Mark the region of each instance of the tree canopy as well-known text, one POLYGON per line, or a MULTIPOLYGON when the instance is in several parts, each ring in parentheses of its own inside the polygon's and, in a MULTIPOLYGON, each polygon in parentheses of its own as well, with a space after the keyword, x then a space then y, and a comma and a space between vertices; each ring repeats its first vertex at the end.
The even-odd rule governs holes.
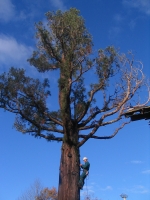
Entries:
MULTIPOLYGON (((123 112, 129 107, 129 103, 141 87, 146 84, 144 75, 142 69, 143 66, 141 62, 136 62, 131 52, 127 56, 118 52, 113 46, 109 46, 104 49, 99 49, 96 55, 93 50, 93 45, 92 38, 85 26, 84 20, 79 14, 78 10, 72 8, 68 11, 64 12, 60 11, 55 12, 46 12, 47 22, 46 26, 42 22, 36 23, 36 28, 37 50, 33 52, 32 57, 28 59, 29 63, 35 67, 38 71, 43 73, 52 70, 59 70, 58 89, 59 87, 59 110, 53 111, 48 108, 47 103, 47 99, 51 94, 49 90, 49 82, 51 78, 45 79, 42 83, 37 79, 31 78, 25 75, 25 70, 12 67, 8 73, 3 73, 0 77, 0 88, 1 92, 0 101, 0 107, 16 114, 15 126, 17 130, 26 133, 31 133, 32 135, 42 137, 48 140, 53 140, 62 141, 63 137, 56 137, 54 132, 64 134, 63 128, 65 124, 64 120, 71 121, 76 124, 80 133, 84 130, 90 131, 87 135, 79 134, 80 141, 79 146, 85 143, 90 138, 101 139, 104 137, 95 136, 96 131, 101 127, 113 123, 122 119, 123 112), (112 120, 107 120, 110 116, 114 116, 112 120)), ((148 104, 149 99, 149 95, 147 100, 141 103, 136 99, 135 107, 148 104)), ((112 138, 125 123, 111 135, 104 138, 112 138)))
POLYGON ((38 79, 32 78, 25 74, 25 70, 12 67, 8 73, 4 73, 0 75, 0 107, 8 111, 16 114, 16 119, 14 125, 17 130, 25 134, 28 133, 36 137, 42 137, 49 141, 62 141, 62 153, 60 171, 60 181, 61 188, 58 193, 58 199, 64 200, 73 198, 78 199, 77 195, 78 189, 73 190, 77 186, 79 175, 79 148, 91 138, 96 139, 109 139, 115 136, 130 120, 123 118, 124 112, 130 108, 131 102, 134 108, 139 108, 148 104, 150 100, 150 87, 143 72, 143 65, 141 61, 136 61, 131 51, 127 54, 122 54, 116 47, 109 46, 104 49, 100 49, 95 53, 92 37, 85 26, 85 22, 79 11, 72 7, 70 10, 63 12, 59 10, 55 12, 46 12, 47 24, 40 22, 35 25, 36 29, 36 36, 37 44, 36 49, 28 60, 31 66, 33 66, 41 73, 47 73, 51 71, 57 70, 59 75, 58 80, 58 94, 57 98, 59 103, 59 107, 56 111, 51 109, 48 103, 51 99, 50 85, 51 77, 42 81, 38 79), (100 127, 106 126, 120 121, 118 127, 111 133, 106 136, 101 135, 98 131, 100 127), (145 98, 139 99, 140 95, 143 94, 143 88, 146 88, 145 98), (67 194, 65 188, 70 188, 67 194))

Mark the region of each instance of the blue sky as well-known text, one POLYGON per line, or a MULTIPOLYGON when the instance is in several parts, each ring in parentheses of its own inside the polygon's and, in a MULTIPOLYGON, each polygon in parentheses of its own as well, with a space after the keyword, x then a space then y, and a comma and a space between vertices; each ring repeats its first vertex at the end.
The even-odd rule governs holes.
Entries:
MULTIPOLYGON (((93 36, 94 46, 95 51, 100 48, 104 48, 109 45, 113 45, 120 48, 121 52, 125 53, 131 49, 135 55, 135 58, 142 61, 144 65, 144 73, 150 78, 150 1, 148 0, 92 0, 94 1, 86 0, 31 0, 0 0, 0 73, 7 71, 10 66, 21 67, 25 68, 32 77, 38 77, 39 75, 34 68, 30 66, 26 61, 30 56, 35 47, 35 41, 34 36, 35 32, 34 23, 40 20, 45 21, 44 13, 60 9, 64 11, 71 7, 75 7, 80 10, 89 31, 93 36)), ((150 128, 148 121, 142 120, 130 124, 122 130, 112 140, 89 140, 81 149, 81 157, 87 156, 91 164, 90 174, 85 187, 81 195, 85 192, 100 198, 102 200, 121 199, 120 194, 125 193, 128 195, 128 199, 137 200, 150 200, 150 128)), ((1 143, 0 148, 0 200, 16 200, 36 179, 40 179, 43 185, 49 187, 58 186, 58 178, 60 155, 61 144, 54 142, 49 143, 41 139, 36 139, 28 135, 24 135, 16 131, 13 127, 14 115, 0 110, 1 143)), ((54 90, 53 83, 56 82, 54 75, 51 79, 52 83, 52 90, 54 90)), ((52 99, 50 106, 54 106, 56 100, 52 99)), ((112 127, 108 128, 107 133, 112 132, 112 127)), ((107 130, 99 129, 102 133, 107 130)))

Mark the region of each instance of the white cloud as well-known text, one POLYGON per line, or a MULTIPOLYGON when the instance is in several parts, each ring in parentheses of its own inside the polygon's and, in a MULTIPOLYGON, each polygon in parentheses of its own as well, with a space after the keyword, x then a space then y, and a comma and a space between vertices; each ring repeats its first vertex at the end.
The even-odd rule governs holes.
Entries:
POLYGON ((142 164, 143 162, 139 160, 132 160, 131 163, 134 164, 142 164))
POLYGON ((99 195, 100 190, 101 191, 105 193, 105 192, 108 193, 106 192, 110 192, 114 189, 112 187, 108 185, 109 186, 103 187, 102 187, 95 182, 91 182, 90 185, 89 183, 87 187, 87 183, 85 184, 83 189, 85 190, 81 191, 81 197, 82 197, 86 198, 84 197, 88 196, 90 199, 97 199, 96 196, 99 195), (88 191, 88 195, 87 195, 87 191, 88 191))
POLYGON ((6 36, 1 34, 0 37, 0 64, 6 65, 8 64, 12 64, 10 65, 16 64, 25 63, 27 59, 31 54, 33 50, 32 47, 29 47, 23 44, 17 42, 15 38, 6 36))
POLYGON ((132 7, 136 8, 142 12, 143 12, 147 15, 150 15, 150 0, 123 0, 123 2, 124 4, 129 6, 132 7))
POLYGON ((114 189, 110 186, 106 186, 105 188, 100 188, 100 190, 105 191, 109 191, 114 189))
POLYGON ((81 196, 84 197, 82 196, 86 197, 87 193, 87 192, 84 192, 87 191, 88 191, 88 197, 89 196, 93 195, 91 196, 93 196, 95 192, 93 189, 93 186, 89 186, 85 185, 84 187, 84 191, 83 191, 81 191, 81 196))
POLYGON ((62 0, 50 0, 50 3, 57 9, 59 9, 63 11, 66 10, 66 6, 64 4, 62 0))
POLYGON ((92 187, 93 185, 97 185, 96 184, 95 182, 91 182, 92 187))
POLYGON ((12 0, 0 0, 0 21, 3 22, 8 22, 13 20, 17 21, 28 19, 26 18, 30 17, 34 16, 33 10, 31 13, 27 13, 23 10, 17 11, 16 7, 15 6, 11 1, 12 0))
POLYGON ((0 21, 8 22, 10 20, 15 16, 15 7, 12 3, 11 0, 0 0, 0 21))
POLYGON ((145 186, 141 185, 135 185, 135 186, 128 190, 129 191, 133 193, 137 193, 144 194, 149 193, 149 188, 148 190, 145 186))
POLYGON ((141 172, 144 174, 150 174, 150 170, 146 170, 141 172))

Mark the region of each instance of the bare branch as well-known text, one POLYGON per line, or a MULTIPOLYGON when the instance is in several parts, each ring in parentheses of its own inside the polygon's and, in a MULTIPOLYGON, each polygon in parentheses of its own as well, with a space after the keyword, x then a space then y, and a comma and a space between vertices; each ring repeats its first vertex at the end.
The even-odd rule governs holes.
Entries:
POLYGON ((86 104, 86 106, 84 110, 78 118, 77 121, 78 123, 83 119, 89 108, 95 94, 102 88, 103 84, 104 83, 100 83, 96 88, 90 91, 90 96, 86 104))
POLYGON ((79 130, 87 130, 95 127, 95 124, 90 124, 92 125, 84 126, 80 127, 79 130))
MULTIPOLYGON (((88 118, 81 122, 83 123, 79 124, 79 130, 84 130, 89 129, 87 127, 89 126, 85 127, 86 123, 87 124, 99 114, 105 112, 106 112, 113 109, 113 106, 109 107, 108 106, 112 99, 111 100, 111 96, 109 96, 108 100, 106 100, 106 96, 107 95, 103 94, 104 98, 104 105, 102 109, 98 109, 100 108, 96 107, 96 112, 92 113, 88 118)), ((93 129, 93 126, 92 127, 93 129)))
POLYGON ((38 136, 43 138, 49 141, 61 141, 64 139, 61 137, 56 137, 50 134, 51 135, 45 135, 39 132, 40 133, 38 133, 34 136, 37 137, 38 136))
MULTIPOLYGON (((50 42, 49 44, 46 40, 45 42, 45 46, 44 46, 47 51, 51 56, 51 57, 55 59, 60 63, 62 62, 58 55, 57 54, 54 48, 50 42)), ((55 69, 57 68, 56 66, 55 69)))
POLYGON ((82 76, 84 74, 88 71, 93 67, 93 65, 89 65, 88 67, 85 68, 87 69, 83 70, 82 62, 85 61, 86 58, 85 57, 81 60, 79 60, 79 63, 72 67, 72 69, 76 67, 76 65, 80 64, 78 65, 80 65, 79 72, 79 74, 76 79, 72 80, 71 84, 73 84, 73 83, 78 81, 82 76))
POLYGON ((49 114, 45 112, 45 114, 44 112, 45 116, 47 116, 50 120, 51 121, 61 126, 63 126, 63 123, 59 120, 53 117, 49 114))
POLYGON ((124 122, 121 126, 116 129, 112 135, 108 136, 96 136, 92 135, 97 131, 93 132, 93 130, 90 134, 86 135, 79 134, 79 138, 84 138, 80 143, 79 141, 78 147, 81 147, 87 140, 91 138, 96 139, 110 139, 114 137, 125 125, 130 123, 130 121, 126 122, 124 122))
POLYGON ((64 134, 64 131, 56 128, 50 128, 43 125, 41 125, 41 130, 47 130, 45 131, 55 132, 59 133, 64 134))
POLYGON ((93 119, 100 113, 102 112, 102 110, 98 110, 100 111, 95 112, 88 117, 87 119, 82 121, 82 123, 77 126, 79 126, 79 130, 87 130, 85 129, 93 128, 93 126, 94 125, 84 126, 87 124, 93 119), (91 127, 91 126, 92 126, 92 127, 91 127), (89 128, 88 128, 88 127, 89 127, 89 128))

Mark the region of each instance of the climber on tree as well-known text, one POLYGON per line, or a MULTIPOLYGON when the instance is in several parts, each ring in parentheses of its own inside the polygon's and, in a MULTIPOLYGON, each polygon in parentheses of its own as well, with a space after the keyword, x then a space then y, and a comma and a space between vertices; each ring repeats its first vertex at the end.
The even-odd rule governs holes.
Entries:
POLYGON ((87 176, 89 172, 90 164, 88 161, 87 157, 84 157, 83 160, 85 163, 86 164, 80 164, 80 166, 83 170, 83 171, 80 177, 79 184, 78 184, 80 189, 83 189, 84 183, 84 181, 87 176))

